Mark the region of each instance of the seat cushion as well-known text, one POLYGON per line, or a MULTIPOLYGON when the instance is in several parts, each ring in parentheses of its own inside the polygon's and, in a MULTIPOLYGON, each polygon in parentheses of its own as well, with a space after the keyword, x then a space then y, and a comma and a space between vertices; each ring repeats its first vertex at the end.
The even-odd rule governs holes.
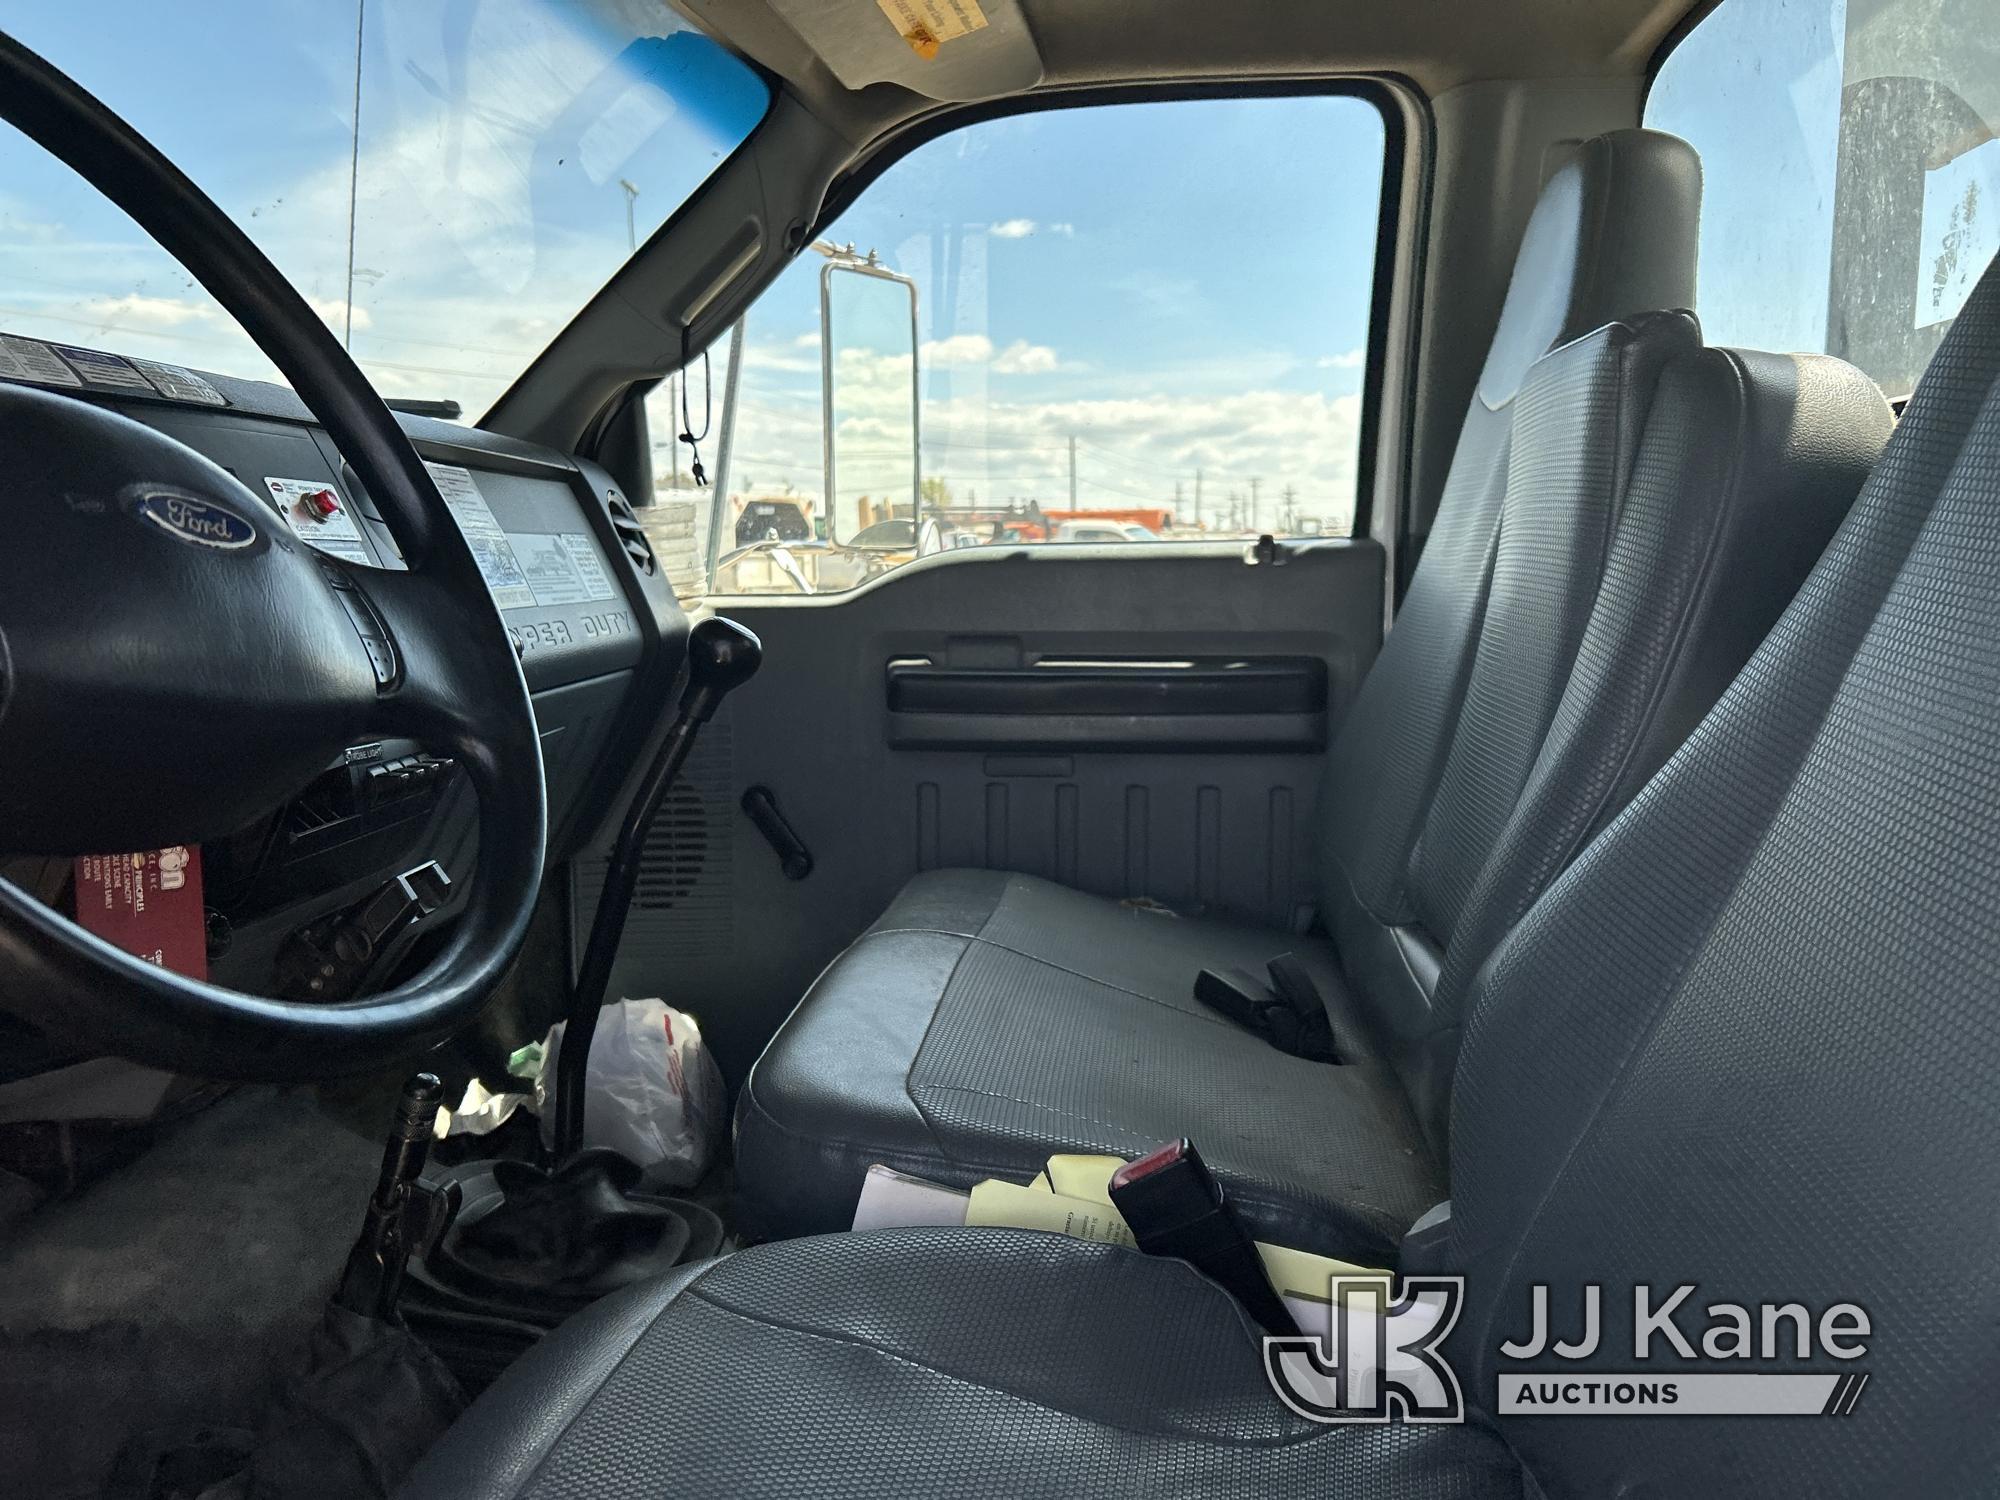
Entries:
POLYGON ((894 1230, 763 1245, 619 1295, 571 1320, 518 1363, 472 1407, 399 1492, 404 1500, 500 1500, 511 1497, 1005 1495, 1351 1495, 1376 1500, 1482 1500, 1520 1495, 1521 1479, 1503 1443, 1479 1425, 1314 1425, 1289 1412, 1262 1375, 1259 1334, 1227 1296, 1184 1264, 1024 1230, 894 1230))
POLYGON ((1110 900, 1036 877, 986 869, 947 869, 923 873, 909 881, 869 932, 927 931, 974 937, 1102 983, 1207 1017, 1212 1012, 1193 998, 1193 980, 1202 968, 1236 968, 1263 980, 1269 960, 1287 952, 1303 962, 1327 1011, 1338 1055, 1344 1060, 1372 1057, 1376 1043, 1344 979, 1335 949, 1326 939, 1235 922, 1187 917, 1156 903, 1110 900))
POLYGON ((1396 1079, 1381 1063, 1319 1064, 1287 1055, 1193 1000, 1192 983, 1200 967, 1237 965, 1259 973, 1270 956, 1293 951, 1333 984, 1338 976, 1326 944, 1271 931, 1166 915, 1090 896, 1026 876, 949 870, 917 877, 878 923, 825 972, 758 1061, 738 1101, 736 1161, 747 1226, 770 1236, 847 1228, 868 1166, 877 1163, 960 1187, 993 1175, 1026 1180, 1052 1151, 1139 1154, 1181 1134, 1192 1137, 1261 1238, 1360 1261, 1387 1264, 1402 1230, 1445 1192, 1396 1079))

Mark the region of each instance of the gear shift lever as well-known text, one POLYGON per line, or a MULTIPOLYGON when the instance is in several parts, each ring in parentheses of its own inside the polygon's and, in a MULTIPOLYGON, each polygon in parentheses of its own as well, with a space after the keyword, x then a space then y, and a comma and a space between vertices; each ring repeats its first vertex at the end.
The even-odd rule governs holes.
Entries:
POLYGON ((557 1163, 569 1159, 582 1144, 588 1057, 636 885, 647 835, 665 795, 681 771, 701 726, 713 716, 725 696, 754 676, 761 662, 762 644, 751 630, 723 617, 711 617, 694 624, 688 639, 686 681, 676 715, 635 797, 616 841, 568 1010, 557 1070, 555 1148, 557 1163))

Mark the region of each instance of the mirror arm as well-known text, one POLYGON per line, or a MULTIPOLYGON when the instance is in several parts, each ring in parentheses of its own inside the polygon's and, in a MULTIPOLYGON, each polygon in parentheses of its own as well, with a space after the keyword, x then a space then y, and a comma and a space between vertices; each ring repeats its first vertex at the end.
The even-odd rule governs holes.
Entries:
POLYGON ((818 530, 827 543, 835 544, 838 539, 835 523, 836 508, 834 435, 833 334, 831 307, 831 280, 838 262, 830 256, 821 269, 819 279, 820 345, 822 426, 822 487, 818 530))
MULTIPOLYGON (((913 541, 917 542, 917 554, 921 556, 922 530, 925 513, 922 479, 921 401, 919 293, 915 279, 906 279, 910 310, 912 493, 913 541)), ((939 527, 941 534, 943 522, 940 518, 939 527)))
POLYGON ((728 497, 730 490, 736 412, 747 314, 737 319, 731 327, 721 427, 718 444, 716 471, 712 484, 711 512, 705 574, 708 592, 714 591, 724 529, 728 521, 728 497))

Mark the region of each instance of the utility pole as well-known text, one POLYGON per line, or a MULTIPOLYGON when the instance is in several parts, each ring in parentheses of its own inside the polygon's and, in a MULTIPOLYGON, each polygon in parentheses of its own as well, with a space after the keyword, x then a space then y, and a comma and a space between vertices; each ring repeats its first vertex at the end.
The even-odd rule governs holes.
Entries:
POLYGON ((1261 527, 1259 490, 1261 485, 1261 478, 1253 476, 1249 479, 1250 491, 1250 506, 1249 523, 1250 529, 1255 530, 1261 527))
POLYGON ((1281 524, 1287 533, 1297 530, 1296 517, 1296 487, 1288 482, 1282 493, 1283 507, 1281 514, 1281 524))
POLYGON ((1077 440, 1073 434, 1068 438, 1068 489, 1070 509, 1075 510, 1077 506, 1077 440))
POLYGON ((1196 470, 1194 485, 1194 525, 1198 531, 1202 525, 1202 492, 1204 473, 1200 468, 1196 470))

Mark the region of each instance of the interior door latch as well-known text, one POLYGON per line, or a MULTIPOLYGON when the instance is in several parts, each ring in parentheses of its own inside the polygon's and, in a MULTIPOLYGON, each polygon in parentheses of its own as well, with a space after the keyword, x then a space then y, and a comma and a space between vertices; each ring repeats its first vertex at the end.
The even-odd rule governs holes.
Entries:
POLYGON ((1293 549, 1277 540, 1272 534, 1267 533, 1259 536, 1256 541, 1244 550, 1244 563, 1249 566, 1280 566, 1290 561, 1293 549))

